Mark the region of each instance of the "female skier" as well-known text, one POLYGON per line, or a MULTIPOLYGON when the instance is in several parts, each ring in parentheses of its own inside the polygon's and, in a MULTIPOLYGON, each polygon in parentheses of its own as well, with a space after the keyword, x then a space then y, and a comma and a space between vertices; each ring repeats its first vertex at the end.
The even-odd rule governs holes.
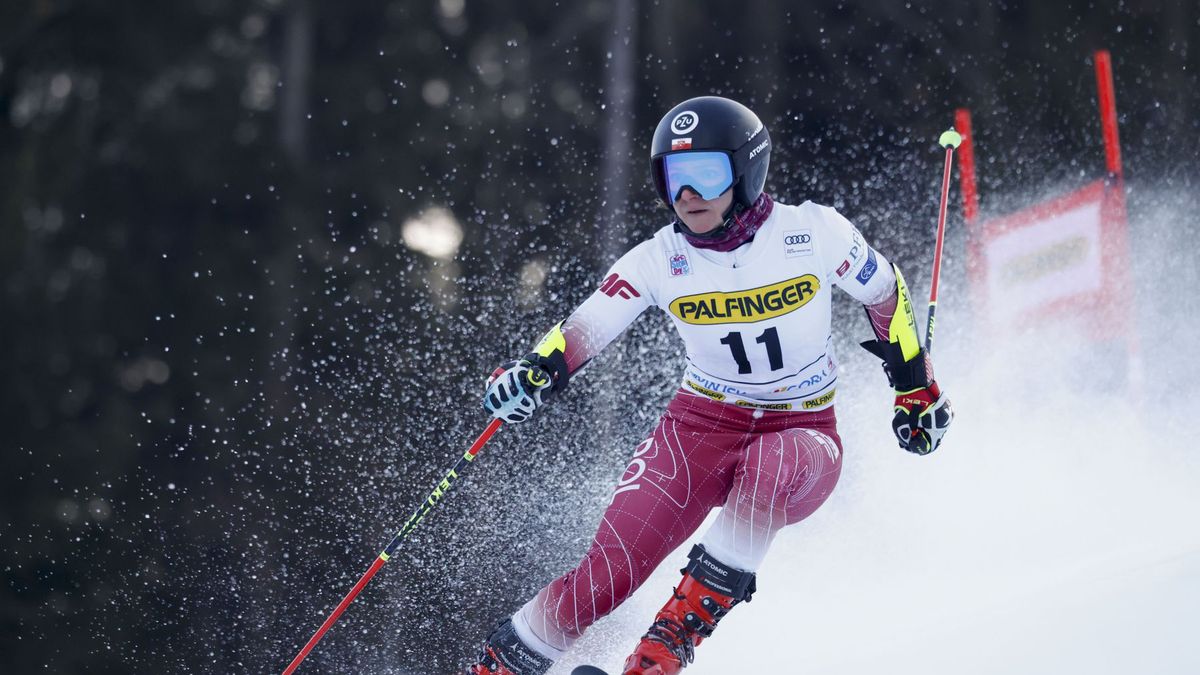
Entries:
POLYGON ((483 406, 509 424, 524 421, 647 308, 654 305, 669 314, 685 345, 686 359, 680 388, 647 438, 637 445, 583 561, 544 588, 490 635, 469 675, 541 675, 595 622, 631 595, 665 557, 696 530, 714 506, 723 506, 717 519, 691 552, 682 578, 624 665, 626 675, 674 675, 694 659, 694 650, 732 607, 752 597, 757 572, 777 531, 810 515, 827 499, 840 475, 841 451, 834 410, 837 365, 831 333, 831 286, 836 285, 864 304, 877 339, 862 344, 880 359, 896 393, 892 425, 901 448, 923 456, 937 448, 953 417, 950 403, 934 381, 930 359, 920 346, 906 285, 899 271, 833 208, 806 202, 796 207, 777 203, 763 191, 772 146, 766 128, 751 110, 727 98, 708 96, 688 100, 671 109, 658 124, 652 140, 651 169, 658 195, 675 216, 673 221, 619 259, 595 292, 526 355, 497 369, 488 381, 483 406))

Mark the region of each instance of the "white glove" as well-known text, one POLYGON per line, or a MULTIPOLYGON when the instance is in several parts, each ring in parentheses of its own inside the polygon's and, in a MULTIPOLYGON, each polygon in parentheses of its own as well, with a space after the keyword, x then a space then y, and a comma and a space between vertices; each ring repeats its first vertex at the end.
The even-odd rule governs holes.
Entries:
POLYGON ((501 419, 508 423, 517 423, 527 420, 538 407, 542 405, 549 396, 553 383, 549 374, 544 368, 525 359, 506 363, 496 369, 486 383, 483 405, 495 418, 501 419))

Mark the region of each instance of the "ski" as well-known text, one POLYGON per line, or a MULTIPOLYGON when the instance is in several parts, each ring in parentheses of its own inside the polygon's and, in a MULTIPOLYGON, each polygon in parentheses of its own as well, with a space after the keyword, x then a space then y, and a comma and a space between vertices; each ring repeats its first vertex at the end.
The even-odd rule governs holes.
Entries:
POLYGON ((608 675, 606 672, 596 667, 588 665, 582 665, 573 669, 571 675, 608 675))

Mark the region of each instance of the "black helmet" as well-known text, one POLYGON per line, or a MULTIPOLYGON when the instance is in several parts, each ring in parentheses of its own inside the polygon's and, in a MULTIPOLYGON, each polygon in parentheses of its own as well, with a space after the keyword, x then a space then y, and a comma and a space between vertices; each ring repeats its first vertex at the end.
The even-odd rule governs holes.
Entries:
POLYGON ((682 102, 666 113, 655 129, 651 147, 651 170, 657 193, 669 208, 673 201, 667 190, 662 157, 673 153, 695 151, 720 151, 729 155, 733 173, 733 202, 731 214, 751 207, 762 193, 767 175, 771 145, 768 132, 758 117, 748 107, 729 99, 716 96, 702 96, 682 102))

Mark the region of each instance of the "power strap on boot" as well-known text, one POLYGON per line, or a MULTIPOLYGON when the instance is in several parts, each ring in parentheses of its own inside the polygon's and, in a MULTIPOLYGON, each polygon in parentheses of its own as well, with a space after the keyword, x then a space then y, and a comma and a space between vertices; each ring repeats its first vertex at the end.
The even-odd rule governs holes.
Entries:
POLYGON ((755 574, 730 567, 713 557, 700 545, 696 545, 688 555, 689 563, 681 571, 683 577, 626 663, 624 672, 636 675, 673 675, 694 660, 695 648, 705 639, 711 637, 717 624, 733 606, 744 601, 749 601, 756 589, 755 574))
POLYGON ((711 556, 702 545, 696 544, 688 554, 689 564, 680 571, 684 574, 692 576, 704 586, 732 598, 734 602, 749 602, 756 589, 756 575, 752 572, 743 571, 728 566, 711 556))

